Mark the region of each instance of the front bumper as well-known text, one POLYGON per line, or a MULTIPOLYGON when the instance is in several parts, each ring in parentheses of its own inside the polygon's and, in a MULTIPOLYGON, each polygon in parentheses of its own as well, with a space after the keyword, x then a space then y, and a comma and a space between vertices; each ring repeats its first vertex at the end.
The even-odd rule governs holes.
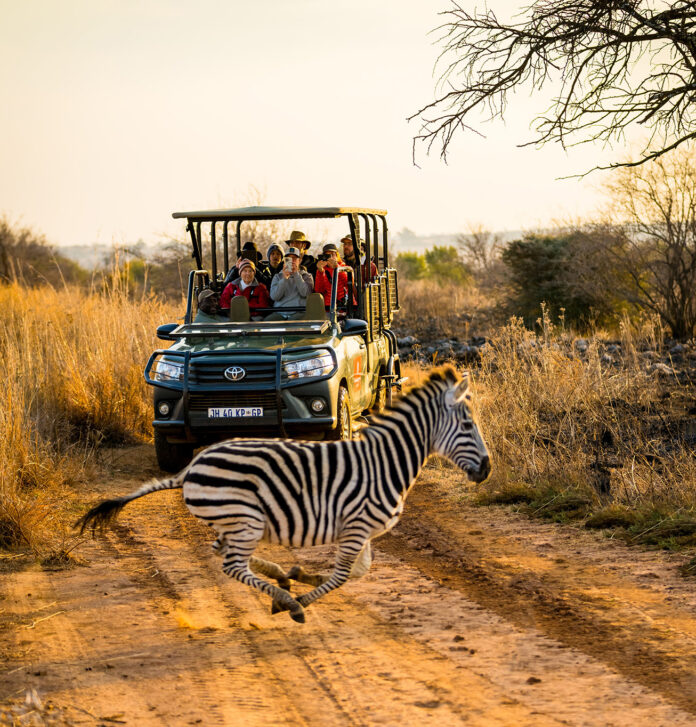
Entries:
POLYGON ((147 382, 152 385, 155 416, 152 426, 172 442, 207 443, 230 437, 297 436, 316 438, 336 427, 337 365, 328 375, 298 379, 283 378, 281 352, 254 351, 239 357, 209 352, 197 354, 167 352, 154 353, 146 368, 145 375, 147 382), (163 353, 182 356, 184 363, 183 382, 177 385, 151 379, 150 373, 155 356, 163 353), (263 415, 254 417, 210 418, 207 410, 213 407, 263 407, 263 415), (247 366, 250 381, 230 383, 212 373, 231 365, 247 366), (310 400, 321 398, 325 403, 324 409, 316 414, 310 407, 310 400), (166 417, 159 414, 159 404, 166 401, 170 410, 166 417))

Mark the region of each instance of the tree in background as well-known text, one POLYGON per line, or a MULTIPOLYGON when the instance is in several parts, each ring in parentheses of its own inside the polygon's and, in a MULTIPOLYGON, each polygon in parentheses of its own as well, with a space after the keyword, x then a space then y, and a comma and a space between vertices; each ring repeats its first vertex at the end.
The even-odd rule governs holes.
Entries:
POLYGON ((428 279, 441 283, 452 283, 463 286, 472 283, 471 271, 461 258, 458 249, 453 246, 435 246, 421 254, 413 252, 398 253, 395 263, 401 277, 413 280, 428 279))
POLYGON ((453 246, 436 246, 426 251, 424 255, 427 266, 428 276, 440 282, 451 282, 461 285, 466 285, 472 282, 471 272, 461 258, 457 247, 453 246))
POLYGON ((4 216, 0 221, 0 281, 17 281, 31 286, 45 284, 56 285, 73 282, 84 282, 89 279, 89 273, 76 263, 63 256, 47 243, 44 237, 29 228, 12 225, 4 216))
POLYGON ((565 146, 598 141, 606 143, 621 140, 628 129, 637 124, 649 132, 649 139, 636 159, 616 163, 623 166, 638 165, 659 156, 696 136, 693 99, 696 88, 696 3, 690 0, 659 2, 652 0, 535 0, 518 14, 515 22, 501 22, 493 9, 467 11, 455 2, 446 13, 442 31, 444 71, 440 80, 444 93, 413 116, 422 119, 421 132, 413 141, 425 143, 428 151, 437 143, 444 159, 452 138, 459 129, 470 129, 469 118, 481 112, 503 119, 509 96, 525 84, 538 92, 550 86, 555 95, 550 107, 534 119, 536 135, 527 145, 558 142, 565 146))
POLYGON ((502 254, 502 259, 509 271, 510 293, 507 307, 510 314, 521 316, 527 325, 532 326, 541 314, 544 303, 552 316, 563 315, 567 322, 582 327, 604 320, 615 312, 619 303, 613 294, 595 283, 589 286, 588 281, 592 279, 592 269, 587 260, 586 252, 589 238, 582 232, 567 231, 551 235, 529 234, 508 244, 502 254))
POLYGON ((404 252, 397 255, 395 263, 399 276, 406 279, 415 280, 422 279, 427 276, 427 264, 423 255, 413 252, 404 252))
POLYGON ((598 262, 598 273, 612 270, 616 294, 641 307, 657 314, 669 327, 674 338, 687 338, 694 335, 696 328, 696 151, 680 150, 644 166, 616 169, 606 188, 610 203, 603 220, 587 230, 594 237, 594 254, 598 262))
POLYGON ((464 262, 470 270, 479 286, 489 288, 498 287, 505 284, 505 268, 502 263, 501 256, 504 246, 501 235, 492 233, 481 225, 470 225, 468 233, 462 234, 457 237, 457 243, 460 249, 464 262))

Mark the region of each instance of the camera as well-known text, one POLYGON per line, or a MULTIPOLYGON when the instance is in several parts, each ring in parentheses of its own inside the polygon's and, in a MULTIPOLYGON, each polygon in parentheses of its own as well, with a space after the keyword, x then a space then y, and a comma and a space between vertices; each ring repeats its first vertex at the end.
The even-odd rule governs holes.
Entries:
POLYGON ((330 258, 329 254, 325 253, 322 253, 317 256, 317 260, 320 261, 328 261, 330 258))

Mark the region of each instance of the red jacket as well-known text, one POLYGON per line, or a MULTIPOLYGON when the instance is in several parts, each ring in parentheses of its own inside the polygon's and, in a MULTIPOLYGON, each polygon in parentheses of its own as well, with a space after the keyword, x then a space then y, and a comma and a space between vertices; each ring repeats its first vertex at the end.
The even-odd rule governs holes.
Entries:
MULTIPOLYGON (((362 284, 364 286, 372 281, 378 274, 378 270, 376 265, 373 261, 369 261, 366 259, 361 265, 362 284)), ((357 269, 358 263, 354 257, 350 259, 346 259, 345 264, 352 266, 356 270, 355 279, 357 285, 357 269)))
MULTIPOLYGON (((331 300, 331 292, 334 270, 326 265, 323 271, 317 270, 316 274, 314 291, 323 294, 325 305, 329 307, 331 300)), ((339 271, 337 285, 337 305, 342 305, 347 297, 348 281, 348 277, 345 271, 339 271)))
POLYGON ((257 308, 271 308, 273 304, 271 300, 267 289, 265 285, 254 280, 249 286, 242 290, 241 285, 241 279, 237 279, 226 286, 221 296, 220 303, 220 308, 229 310, 231 298, 240 295, 242 295, 248 299, 249 303, 250 312, 254 312, 257 308))

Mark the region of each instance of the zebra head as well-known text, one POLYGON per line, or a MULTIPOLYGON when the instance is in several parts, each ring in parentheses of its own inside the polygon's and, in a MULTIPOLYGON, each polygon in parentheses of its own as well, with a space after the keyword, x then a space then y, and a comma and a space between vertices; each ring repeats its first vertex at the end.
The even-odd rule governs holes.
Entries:
POLYGON ((446 384, 439 397, 439 414, 433 441, 433 450, 451 461, 465 471, 469 479, 478 483, 483 482, 489 475, 491 468, 489 454, 470 407, 471 396, 468 392, 468 375, 459 380, 447 375, 446 384))

